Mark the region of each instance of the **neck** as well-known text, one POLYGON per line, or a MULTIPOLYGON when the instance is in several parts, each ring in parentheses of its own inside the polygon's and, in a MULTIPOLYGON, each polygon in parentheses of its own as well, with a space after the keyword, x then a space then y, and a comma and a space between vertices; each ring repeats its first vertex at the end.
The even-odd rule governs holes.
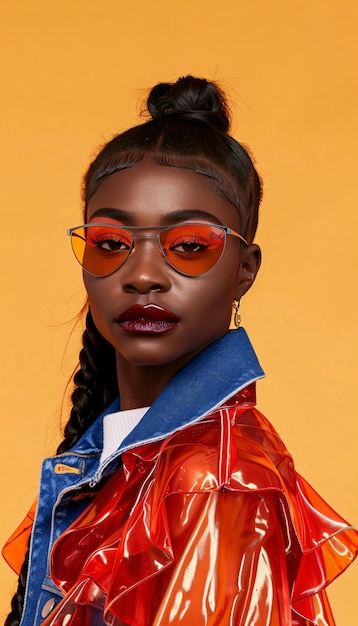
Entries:
POLYGON ((151 406, 177 372, 185 365, 189 358, 178 361, 174 364, 168 364, 157 366, 138 366, 127 362, 117 353, 116 357, 117 369, 118 386, 120 398, 120 406, 121 410, 131 409, 146 406, 151 406))

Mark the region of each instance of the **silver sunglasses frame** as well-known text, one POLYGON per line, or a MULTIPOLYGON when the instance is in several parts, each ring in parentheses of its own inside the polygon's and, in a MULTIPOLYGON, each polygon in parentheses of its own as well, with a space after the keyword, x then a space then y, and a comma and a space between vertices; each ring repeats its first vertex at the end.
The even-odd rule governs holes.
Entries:
MULTIPOLYGON (((180 270, 172 264, 166 255, 160 240, 160 235, 163 231, 172 229, 176 227, 195 225, 203 225, 218 228, 224 232, 226 236, 233 236, 239 239, 246 245, 248 245, 247 240, 241 235, 233 229, 222 225, 208 222, 186 222, 168 225, 169 226, 136 227, 138 226, 129 227, 118 224, 118 225, 106 222, 91 222, 68 229, 66 234, 71 237, 72 250, 77 261, 87 273, 98 278, 104 278, 115 273, 126 261, 135 247, 135 238, 148 239, 157 239, 160 250, 167 264, 180 274, 191 277, 201 275, 206 272, 199 274, 189 274, 180 270), (115 269, 107 274, 103 275, 95 274, 82 265, 75 253, 72 238, 80 228, 85 229, 93 226, 108 227, 108 226, 129 232, 132 236, 132 243, 127 255, 123 262, 115 269), (160 231, 150 235, 142 234, 137 234, 137 231, 142 231, 153 230, 160 231)), ((225 244, 222 253, 215 264, 219 261, 225 249, 225 244)), ((79 234, 77 236, 81 238, 79 234)), ((207 271, 213 268, 209 268, 207 271)))

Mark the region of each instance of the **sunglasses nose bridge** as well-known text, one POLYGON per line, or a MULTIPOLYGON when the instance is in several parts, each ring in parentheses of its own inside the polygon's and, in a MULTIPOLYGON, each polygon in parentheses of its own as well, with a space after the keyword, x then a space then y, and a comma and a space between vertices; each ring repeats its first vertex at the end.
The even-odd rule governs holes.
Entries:
POLYGON ((159 241, 159 233, 147 234, 143 233, 143 234, 136 232, 132 232, 131 230, 134 243, 136 239, 158 239, 159 241))
POLYGON ((131 254, 135 253, 137 247, 135 243, 139 240, 147 240, 154 239, 157 241, 157 245, 161 254, 165 259, 166 257, 161 242, 160 236, 160 232, 150 234, 144 233, 135 232, 131 231, 132 237, 132 243, 130 252, 131 254))

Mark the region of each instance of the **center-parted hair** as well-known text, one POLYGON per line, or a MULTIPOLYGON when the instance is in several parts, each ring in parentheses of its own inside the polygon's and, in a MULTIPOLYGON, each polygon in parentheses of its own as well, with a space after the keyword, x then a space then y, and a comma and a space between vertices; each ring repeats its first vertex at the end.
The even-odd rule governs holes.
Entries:
MULTIPOLYGON (((230 129, 230 115, 224 94, 215 83, 190 76, 180 78, 175 84, 161 83, 153 88, 148 96, 146 113, 147 121, 116 136, 102 148, 90 166, 84 178, 83 193, 85 220, 87 203, 104 179, 116 172, 136 165, 149 153, 159 165, 187 168, 209 178, 215 190, 237 208, 240 216, 240 232, 250 244, 253 240, 257 227, 259 206, 262 192, 260 179, 247 150, 228 134, 230 129)), ((102 336, 95 327, 90 310, 88 309, 79 366, 74 377, 74 387, 70 417, 64 429, 64 438, 57 450, 57 454, 63 454, 76 444, 81 436, 118 394, 114 349, 102 336)), ((11 602, 12 609, 5 622, 5 626, 18 626, 22 615, 28 568, 28 553, 19 576, 18 589, 11 602)))

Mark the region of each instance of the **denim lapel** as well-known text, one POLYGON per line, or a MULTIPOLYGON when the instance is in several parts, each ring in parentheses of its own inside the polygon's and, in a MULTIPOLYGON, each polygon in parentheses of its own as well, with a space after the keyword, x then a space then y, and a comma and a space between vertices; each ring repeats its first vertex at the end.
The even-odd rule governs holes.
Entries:
POLYGON ((199 420, 210 413, 226 400, 256 380, 262 378, 264 374, 246 333, 244 329, 240 328, 229 333, 209 346, 184 367, 172 380, 153 404, 138 424, 124 440, 117 452, 122 452, 138 445, 165 438, 173 432, 199 420))

